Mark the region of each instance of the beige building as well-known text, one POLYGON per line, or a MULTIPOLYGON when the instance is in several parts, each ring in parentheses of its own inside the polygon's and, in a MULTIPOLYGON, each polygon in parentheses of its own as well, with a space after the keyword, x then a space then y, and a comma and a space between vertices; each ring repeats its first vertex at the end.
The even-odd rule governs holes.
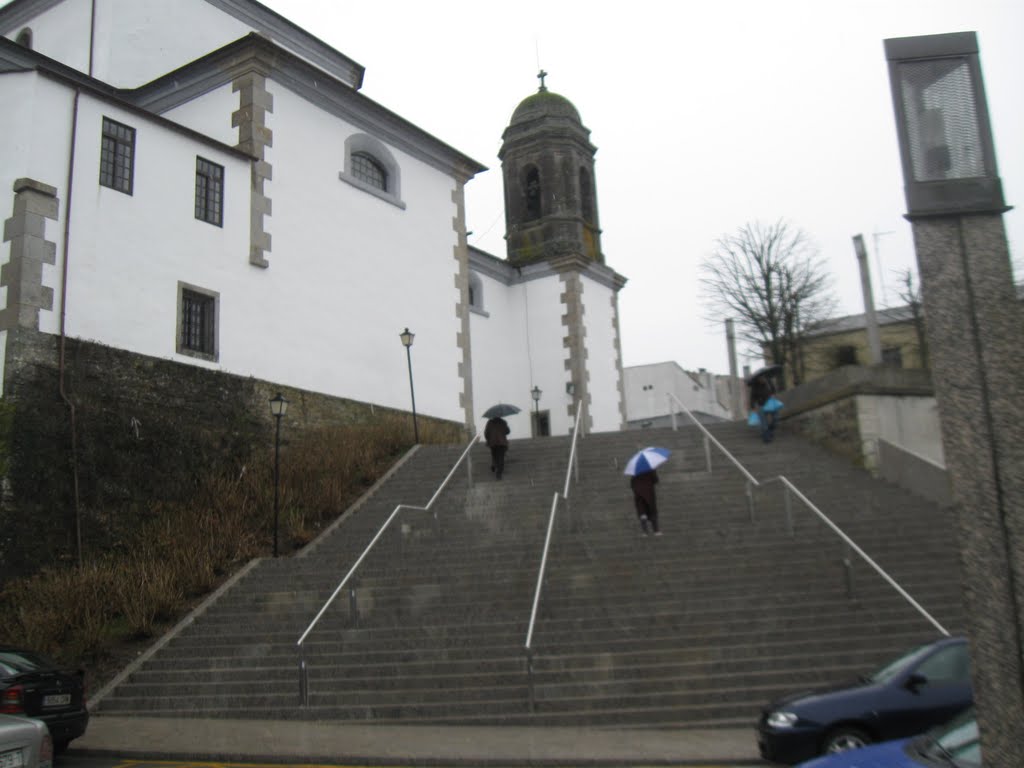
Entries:
MULTIPOLYGON (((803 345, 804 367, 803 381, 815 380, 845 365, 872 365, 865 315, 858 314, 827 320, 817 329, 808 334, 803 345)), ((876 310, 883 364, 898 368, 914 369, 928 368, 926 347, 923 351, 923 316, 920 334, 910 306, 876 310)))

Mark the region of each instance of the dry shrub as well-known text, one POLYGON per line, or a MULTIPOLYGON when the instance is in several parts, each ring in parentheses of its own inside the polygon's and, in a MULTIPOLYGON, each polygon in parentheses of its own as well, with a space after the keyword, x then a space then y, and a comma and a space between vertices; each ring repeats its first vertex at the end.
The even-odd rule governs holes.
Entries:
POLYGON ((30 578, 11 582, 0 597, 0 622, 20 643, 49 654, 70 659, 79 659, 94 654, 105 642, 109 624, 116 615, 116 609, 111 599, 116 590, 117 577, 110 564, 104 562, 70 570, 48 569, 30 578))
POLYGON ((125 635, 131 639, 149 638, 154 635, 160 623, 169 621, 179 614, 186 603, 181 583, 181 570, 172 562, 135 557, 131 561, 121 565, 116 583, 116 606, 123 621, 125 635))
MULTIPOLYGON (((92 562, 81 567, 48 569, 33 577, 12 582, 0 594, 0 641, 30 646, 77 665, 101 657, 113 644, 125 639, 150 637, 181 615, 195 599, 213 590, 224 577, 250 558, 269 555, 273 536, 273 456, 263 456, 253 465, 217 470, 198 480, 193 498, 184 503, 151 502, 142 517, 146 520, 127 547, 92 555, 92 562)), ((285 554, 311 540, 371 486, 409 447, 413 435, 409 416, 385 415, 370 423, 326 428, 286 442, 282 447, 279 491, 280 549, 285 554)), ((421 443, 459 443, 468 439, 459 428, 425 419, 419 423, 421 443)))

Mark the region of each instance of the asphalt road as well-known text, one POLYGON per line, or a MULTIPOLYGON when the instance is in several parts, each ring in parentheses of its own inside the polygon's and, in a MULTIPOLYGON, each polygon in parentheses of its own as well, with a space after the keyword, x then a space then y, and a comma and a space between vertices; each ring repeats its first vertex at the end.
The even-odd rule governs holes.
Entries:
MULTIPOLYGON (((97 756, 76 755, 73 749, 54 760, 54 768, 286 768, 290 766, 294 768, 385 768, 386 765, 373 766, 369 764, 335 763, 253 763, 210 761, 185 761, 152 759, 136 757, 128 758, 97 756)), ((678 768, 750 768, 749 764, 743 766, 721 763, 710 763, 698 765, 688 763, 678 768)), ((421 764, 410 764, 406 766, 398 764, 387 764, 386 768, 423 768, 421 764)), ((624 765, 619 768, 649 768, 644 764, 638 763, 634 765, 624 765)), ((556 768, 573 768, 572 766, 559 762, 556 768)), ((471 768, 464 764, 448 766, 448 768, 471 768)), ((447 768, 439 765, 431 768, 447 768)), ((489 764, 488 768, 500 768, 489 764)), ((673 768, 661 765, 657 768, 673 768)))

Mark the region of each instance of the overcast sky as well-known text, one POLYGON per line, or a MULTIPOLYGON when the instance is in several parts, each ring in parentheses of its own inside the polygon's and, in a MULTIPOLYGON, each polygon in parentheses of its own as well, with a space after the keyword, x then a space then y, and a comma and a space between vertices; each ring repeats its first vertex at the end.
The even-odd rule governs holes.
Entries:
MULTIPOLYGON (((698 292, 698 268, 717 238, 749 222, 785 219, 809 233, 828 262, 843 315, 864 311, 852 236, 861 232, 867 243, 877 306, 900 304, 896 274, 916 267, 910 225, 906 221, 902 179, 883 43, 885 38, 976 30, 1006 202, 1024 206, 1024 3, 1019 0, 780 0, 584 2, 557 0, 499 3, 482 0, 355 2, 308 0, 265 0, 266 4, 365 66, 363 93, 489 167, 467 187, 467 224, 471 244, 504 258, 503 196, 498 151, 505 126, 518 103, 537 89, 538 66, 548 71, 547 86, 575 103, 596 147, 596 181, 603 248, 608 265, 629 279, 620 296, 622 346, 625 365, 675 360, 685 368, 728 372, 723 318, 709 319, 698 292)), ((1012 257, 1018 262, 1024 243, 1023 215, 1016 209, 1005 216, 1012 257)))
MULTIPOLYGON (((708 319, 698 291, 699 266, 719 237, 749 222, 785 219, 809 234, 827 260, 843 315, 864 311, 852 235, 864 234, 878 306, 899 304, 896 273, 916 266, 905 201, 883 42, 885 38, 976 30, 1004 192, 1009 205, 1024 206, 1024 3, 1019 0, 649 0, 609 3, 598 0, 521 0, 515 3, 486 0, 262 0, 267 5, 366 67, 362 93, 490 168, 467 186, 467 225, 472 245, 505 257, 502 182, 498 152, 503 131, 519 101, 536 91, 538 67, 548 71, 547 86, 573 102, 598 149, 595 170, 602 243, 608 265, 629 279, 619 296, 624 364, 629 365, 674 360, 685 368, 728 372, 723 318, 708 319)), ((1024 214, 1017 209, 1004 216, 1014 262, 1024 263, 1024 214)))

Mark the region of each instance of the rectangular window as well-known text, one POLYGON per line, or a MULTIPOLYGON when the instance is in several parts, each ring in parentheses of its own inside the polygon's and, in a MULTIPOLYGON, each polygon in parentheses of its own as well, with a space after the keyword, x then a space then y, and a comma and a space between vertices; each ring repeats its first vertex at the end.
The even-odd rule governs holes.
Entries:
POLYGON ((217 342, 217 311, 218 295, 193 288, 179 285, 179 324, 177 350, 179 353, 214 361, 218 358, 217 342))
POLYGON ((135 138, 135 129, 116 122, 104 116, 102 126, 100 166, 100 185, 131 195, 133 190, 133 169, 135 138))
POLYGON ((902 351, 900 347, 891 347, 882 349, 882 363, 887 366, 899 368, 903 368, 902 351))
POLYGON ((195 206, 195 218, 219 226, 223 226, 223 190, 224 168, 197 156, 196 161, 195 206))

